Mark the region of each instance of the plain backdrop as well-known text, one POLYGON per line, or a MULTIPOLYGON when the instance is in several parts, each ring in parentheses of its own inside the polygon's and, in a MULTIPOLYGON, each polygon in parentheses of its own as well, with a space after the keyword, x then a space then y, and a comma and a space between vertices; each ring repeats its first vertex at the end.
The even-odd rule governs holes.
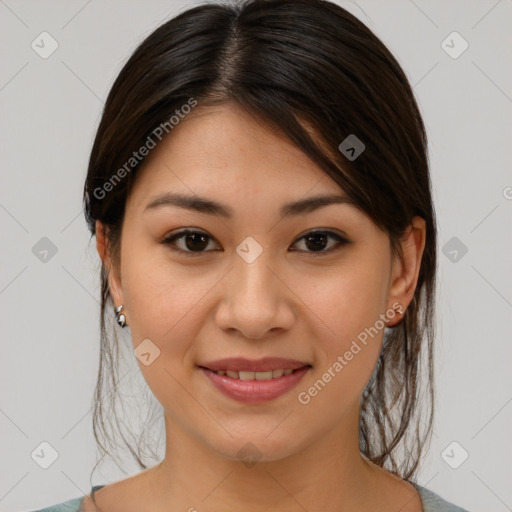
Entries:
MULTIPOLYGON (((90 241, 82 211, 82 189, 91 147, 105 98, 118 72, 137 44, 161 23, 198 1, 28 1, 0 0, 0 35, 2 64, 0 68, 1 178, 0 201, 1 245, 0 299, 2 339, 1 351, 0 460, 0 511, 22 511, 54 504, 90 492, 89 476, 97 454, 92 432, 91 402, 97 372, 99 300, 98 260, 94 240, 90 241), (45 470, 36 456, 42 451, 48 456, 55 450, 57 459, 45 470), (40 55, 57 44, 56 50, 46 58, 40 55)), ((436 359, 437 413, 432 445, 416 481, 470 511, 512 511, 512 371, 512 271, 512 204, 511 143, 512 72, 510 67, 512 6, 511 0, 414 0, 338 2, 369 26, 398 58, 413 86, 428 129, 431 169, 439 227, 439 297, 436 359)), ((127 477, 114 464, 95 474, 94 484, 104 484, 127 477)))

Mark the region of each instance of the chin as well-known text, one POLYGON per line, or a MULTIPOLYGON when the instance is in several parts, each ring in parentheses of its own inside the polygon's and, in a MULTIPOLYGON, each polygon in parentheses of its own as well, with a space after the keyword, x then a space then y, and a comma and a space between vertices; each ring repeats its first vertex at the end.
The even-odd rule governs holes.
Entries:
POLYGON ((239 435, 233 434, 233 438, 226 434, 222 439, 216 440, 210 439, 205 442, 220 455, 231 461, 238 461, 244 464, 249 468, 257 463, 278 461, 294 455, 301 451, 303 443, 288 431, 283 429, 281 437, 276 434, 277 430, 270 435, 272 428, 262 432, 252 432, 249 428, 239 435))

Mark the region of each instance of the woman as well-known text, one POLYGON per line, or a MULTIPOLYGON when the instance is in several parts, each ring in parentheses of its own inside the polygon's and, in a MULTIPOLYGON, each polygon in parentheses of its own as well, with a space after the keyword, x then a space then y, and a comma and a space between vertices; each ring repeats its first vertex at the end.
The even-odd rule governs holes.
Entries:
POLYGON ((159 27, 138 47, 120 73, 109 94, 91 154, 84 195, 86 218, 102 261, 101 356, 94 425, 97 439, 106 433, 101 384, 115 365, 105 317, 115 313, 119 329, 128 328, 142 375, 164 412, 166 440, 164 461, 148 469, 134 452, 143 472, 124 480, 92 489, 91 494, 47 509, 116 512, 187 510, 212 511, 447 511, 463 510, 413 481, 431 432, 436 238, 424 125, 410 85, 395 58, 369 29, 340 6, 321 0, 250 0, 231 4, 210 4, 192 8, 159 27))

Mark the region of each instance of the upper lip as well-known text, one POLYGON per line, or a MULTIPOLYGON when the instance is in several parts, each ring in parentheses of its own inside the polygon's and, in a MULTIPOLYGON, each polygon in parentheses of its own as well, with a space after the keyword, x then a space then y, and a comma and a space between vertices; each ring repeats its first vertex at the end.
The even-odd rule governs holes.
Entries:
POLYGON ((251 360, 243 358, 227 358, 204 363, 198 366, 207 368, 214 371, 224 370, 239 371, 247 371, 260 372, 281 369, 298 369, 306 366, 310 366, 309 364, 301 361, 275 357, 266 357, 258 360, 251 360))

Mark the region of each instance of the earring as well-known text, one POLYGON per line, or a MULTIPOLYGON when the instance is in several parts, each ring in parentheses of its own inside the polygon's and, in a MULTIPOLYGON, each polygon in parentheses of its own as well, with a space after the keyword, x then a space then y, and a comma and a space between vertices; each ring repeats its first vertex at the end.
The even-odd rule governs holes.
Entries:
POLYGON ((389 327, 389 324, 391 320, 397 316, 398 316, 398 321, 393 325, 390 327, 394 327, 401 323, 404 317, 405 313, 405 312, 401 303, 396 302, 391 308, 387 310, 385 315, 386 319, 386 326, 389 327))
POLYGON ((400 318, 396 325, 403 323, 405 312, 403 309, 403 305, 399 304, 394 308, 395 314, 399 315, 400 318))
POLYGON ((124 314, 120 314, 122 310, 125 307, 122 305, 119 306, 114 308, 115 313, 117 322, 122 328, 126 326, 126 318, 124 314))

